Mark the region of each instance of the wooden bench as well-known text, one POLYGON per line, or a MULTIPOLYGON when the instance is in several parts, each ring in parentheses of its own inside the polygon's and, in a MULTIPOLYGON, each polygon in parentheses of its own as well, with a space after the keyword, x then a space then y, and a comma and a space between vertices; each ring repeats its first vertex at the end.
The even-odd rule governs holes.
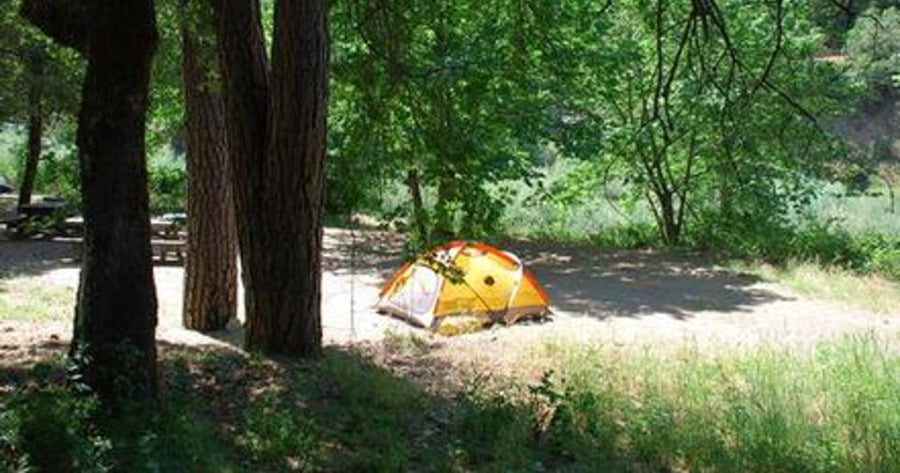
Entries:
POLYGON ((4 224, 7 231, 15 235, 19 234, 21 229, 21 225, 25 223, 28 219, 28 216, 24 214, 15 214, 1 218, 0 219, 0 224, 4 224))
MULTIPOLYGON (((165 262, 168 260, 167 256, 174 255, 177 262, 183 262, 186 257, 186 241, 180 240, 152 239, 151 244, 152 256, 161 262, 165 262)), ((82 255, 83 239, 80 237, 57 237, 50 240, 54 242, 63 244, 68 246, 74 260, 79 261, 82 255)))
POLYGON ((61 244, 67 247, 71 256, 74 261, 80 261, 82 252, 83 241, 81 237, 55 237, 51 239, 52 242, 61 244))
POLYGON ((170 254, 174 254, 177 262, 183 262, 186 256, 186 240, 160 239, 151 239, 151 246, 154 257, 158 257, 161 262, 167 261, 166 255, 170 254))

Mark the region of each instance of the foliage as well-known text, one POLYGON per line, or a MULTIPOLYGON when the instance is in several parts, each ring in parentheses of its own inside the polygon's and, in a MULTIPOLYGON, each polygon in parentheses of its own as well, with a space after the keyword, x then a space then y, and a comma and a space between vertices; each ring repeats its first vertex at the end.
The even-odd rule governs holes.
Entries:
POLYGON ((78 107, 81 78, 83 74, 84 65, 74 52, 55 44, 27 22, 18 17, 19 0, 1 0, 0 5, 0 123, 25 123, 33 106, 41 106, 48 117, 57 114, 73 116, 78 107), (41 91, 40 104, 33 103, 34 96, 30 91, 36 88, 41 91))
POLYGON ((156 215, 175 212, 183 212, 186 204, 187 184, 187 175, 183 159, 173 156, 158 156, 150 160, 149 173, 150 207, 151 213, 156 215))
POLYGON ((199 416, 197 406, 182 394, 184 386, 172 386, 171 396, 154 411, 126 406, 115 412, 103 410, 95 396, 74 385, 64 386, 59 383, 62 378, 61 367, 53 364, 38 363, 32 371, 33 385, 16 392, 0 405, 0 469, 7 471, 105 472, 110 471, 225 471, 224 447, 219 444, 212 425, 199 416))
POLYGON ((306 470, 319 462, 322 454, 319 450, 318 440, 313 432, 314 427, 306 418, 290 414, 290 406, 277 396, 269 392, 255 401, 246 412, 244 420, 245 429, 237 439, 237 445, 256 459, 276 466, 286 458, 292 458, 299 469, 306 470))
POLYGON ((896 79, 900 71, 900 8, 893 7, 882 9, 871 9, 859 18, 854 27, 848 34, 847 41, 847 51, 852 59, 852 67, 851 72, 877 95, 886 96, 891 96, 893 91, 900 86, 896 79))
MULTIPOLYGON (((276 363, 226 351, 183 350, 163 360, 168 394, 155 413, 124 409, 113 416, 100 412, 94 400, 47 383, 58 375, 58 368, 42 365, 30 374, 43 388, 23 388, 3 403, 0 415, 0 467, 13 471, 53 460, 56 467, 77 462, 77 471, 669 471, 897 471, 900 458, 900 407, 897 396, 900 362, 881 338, 867 334, 794 352, 774 345, 706 355, 693 346, 647 347, 586 346, 557 342, 543 346, 536 354, 552 368, 539 380, 461 372, 462 384, 442 383, 439 390, 425 389, 417 372, 400 374, 355 353, 331 350, 318 363, 276 363)), ((419 370, 427 355, 394 353, 390 364, 419 370)), ((519 368, 531 369, 525 357, 519 368)))
MULTIPOLYGON (((109 441, 99 435, 92 421, 98 409, 96 398, 77 396, 58 386, 50 385, 24 390, 0 405, 0 469, 7 471, 69 471, 102 472, 109 471, 109 441)), ((35 368, 36 373, 46 371, 46 366, 40 365, 35 368)))
POLYGON ((391 7, 368 0, 340 3, 334 10, 333 87, 331 113, 331 207, 360 207, 385 179, 405 180, 413 194, 425 186, 437 188, 437 200, 429 216, 424 208, 413 209, 409 219, 443 232, 477 235, 493 230, 505 199, 502 194, 489 191, 487 184, 501 179, 530 177, 533 173, 529 165, 537 132, 545 113, 540 105, 545 102, 533 73, 540 60, 527 49, 535 14, 514 1, 436 3, 412 0, 391 3, 391 7))
POLYGON ((721 2, 710 10, 676 2, 620 4, 610 8, 610 30, 590 53, 608 56, 604 63, 584 70, 582 76, 602 69, 606 83, 594 83, 588 78, 573 83, 577 91, 567 103, 568 117, 561 121, 559 143, 568 154, 597 161, 607 176, 626 180, 630 191, 646 200, 665 244, 679 244, 684 229, 692 224, 702 226, 707 214, 720 214, 725 219, 757 222, 783 215, 809 192, 807 177, 816 175, 835 150, 832 141, 821 129, 817 121, 833 113, 835 104, 825 97, 842 96, 842 83, 836 69, 812 59, 820 40, 810 29, 799 5, 767 5, 721 2), (735 20, 747 17, 767 18, 754 24, 735 20), (594 141, 572 140, 571 135, 594 137, 594 141))

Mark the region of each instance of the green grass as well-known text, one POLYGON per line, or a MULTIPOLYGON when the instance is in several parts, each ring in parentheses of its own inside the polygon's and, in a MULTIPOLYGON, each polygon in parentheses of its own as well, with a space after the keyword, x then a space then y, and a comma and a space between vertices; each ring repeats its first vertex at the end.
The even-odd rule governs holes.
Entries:
POLYGON ((18 185, 15 181, 18 177, 17 172, 19 166, 17 162, 16 150, 24 140, 18 135, 12 126, 0 126, 0 180, 5 179, 11 185, 18 185))
POLYGON ((643 201, 627 203, 620 197, 627 191, 620 183, 585 183, 581 186, 580 168, 583 164, 573 160, 559 159, 552 165, 544 169, 545 175, 541 180, 541 188, 531 187, 522 182, 512 182, 504 183, 511 191, 500 225, 504 233, 511 237, 574 243, 595 243, 604 246, 643 246, 658 239, 654 229, 646 230, 652 223, 651 213, 643 201), (572 185, 573 180, 580 183, 572 185))
POLYGON ((74 304, 74 295, 72 290, 62 287, 48 285, 34 278, 17 278, 15 279, 0 279, 0 319, 14 321, 43 322, 65 320, 71 317, 74 304))
POLYGON ((792 261, 783 265, 775 266, 755 263, 737 262, 729 263, 726 267, 737 273, 749 273, 770 281, 778 282, 801 294, 823 299, 835 301, 877 313, 886 314, 900 314, 900 283, 875 276, 860 275, 852 271, 835 267, 826 267, 813 263, 792 261))
POLYGON ((544 435, 556 441, 578 467, 589 465, 592 458, 608 468, 637 471, 900 471, 900 362, 894 349, 872 335, 822 345, 812 353, 797 354, 778 348, 764 348, 752 353, 734 353, 708 358, 689 348, 673 352, 646 351, 634 352, 605 347, 584 350, 558 346, 546 348, 545 356, 555 356, 561 366, 559 374, 545 381, 541 390, 553 411, 544 435))
MULTIPOLYGON (((900 235, 900 208, 895 210, 899 213, 889 214, 890 202, 887 192, 883 191, 876 195, 846 196, 837 196, 833 194, 825 194, 818 198, 811 206, 811 212, 823 220, 836 219, 842 227, 855 234, 859 234, 873 231, 896 235, 900 235)), ((900 189, 894 190, 900 195, 900 189)), ((895 204, 900 207, 900 201, 895 204)))
POLYGON ((176 350, 163 357, 162 370, 166 384, 164 400, 155 411, 128 412, 104 421, 95 404, 58 387, 35 388, 41 379, 30 381, 0 407, 0 457, 33 465, 49 450, 62 465, 80 460, 83 471, 480 471, 855 471, 900 472, 900 360, 896 341, 867 335, 824 344, 806 353, 775 347, 710 355, 691 346, 664 349, 546 343, 531 355, 554 366, 540 381, 514 377, 464 376, 448 367, 424 364, 419 356, 403 357, 399 366, 418 366, 401 374, 355 352, 329 350, 317 363, 275 362, 226 351, 176 350), (450 376, 463 379, 451 389, 435 389, 450 376))

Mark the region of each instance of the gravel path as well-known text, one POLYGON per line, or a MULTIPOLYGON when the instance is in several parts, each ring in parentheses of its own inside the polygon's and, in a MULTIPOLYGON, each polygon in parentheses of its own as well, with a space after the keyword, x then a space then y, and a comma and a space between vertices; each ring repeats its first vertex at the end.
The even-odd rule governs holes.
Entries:
MULTIPOLYGON (((900 334, 900 308, 897 314, 875 314, 829 302, 802 297, 781 286, 747 276, 736 276, 717 269, 699 257, 677 257, 637 251, 612 252, 593 248, 518 243, 504 246, 519 255, 547 290, 553 303, 554 315, 551 322, 503 327, 451 339, 437 336, 373 312, 381 284, 402 264, 402 241, 398 235, 381 232, 356 232, 328 229, 325 236, 323 326, 326 343, 339 344, 380 340, 387 334, 411 334, 427 341, 437 352, 458 353, 462 356, 509 358, 538 343, 560 339, 637 346, 692 343, 699 347, 753 347, 761 343, 781 343, 802 348, 842 334, 875 331, 884 334, 900 334)), ((38 284, 76 290, 79 270, 69 261, 69 249, 49 242, 0 242, 0 279, 30 278, 38 284)), ((239 347, 242 334, 239 326, 207 336, 180 328, 183 267, 162 264, 154 269, 160 305, 158 339, 173 344, 227 344, 239 347)), ((52 348, 69 338, 69 322, 28 323, 8 321, 0 313, 0 346, 24 348, 41 340, 52 348)))

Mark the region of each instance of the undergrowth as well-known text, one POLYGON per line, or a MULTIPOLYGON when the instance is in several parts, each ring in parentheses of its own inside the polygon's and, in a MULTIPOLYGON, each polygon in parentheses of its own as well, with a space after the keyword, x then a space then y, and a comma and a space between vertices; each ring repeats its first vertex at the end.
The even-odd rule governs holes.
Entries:
POLYGON ((403 375, 354 352, 329 350, 321 361, 310 363, 278 363, 225 352, 177 353, 163 360, 167 394, 155 411, 126 411, 111 419, 90 396, 77 395, 48 376, 32 374, 29 382, 3 401, 0 417, 0 469, 7 471, 793 471, 900 471, 900 363, 890 342, 871 335, 822 344, 814 350, 800 353, 774 347, 710 356, 690 347, 674 350, 547 344, 535 355, 552 360, 553 369, 536 382, 474 376, 450 392, 440 394, 414 375, 403 375))

